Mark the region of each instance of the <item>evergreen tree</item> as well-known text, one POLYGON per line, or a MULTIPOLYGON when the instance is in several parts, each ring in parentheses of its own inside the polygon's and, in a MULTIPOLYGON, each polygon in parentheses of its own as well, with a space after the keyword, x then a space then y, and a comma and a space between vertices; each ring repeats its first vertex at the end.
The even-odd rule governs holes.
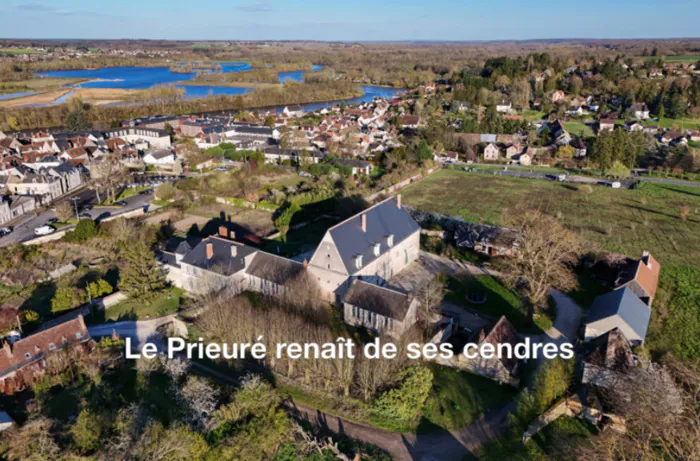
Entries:
POLYGON ((137 241, 125 249, 123 256, 123 260, 120 266, 120 289, 132 297, 139 297, 148 296, 165 288, 166 283, 164 275, 162 271, 158 266, 153 252, 143 241, 137 241))

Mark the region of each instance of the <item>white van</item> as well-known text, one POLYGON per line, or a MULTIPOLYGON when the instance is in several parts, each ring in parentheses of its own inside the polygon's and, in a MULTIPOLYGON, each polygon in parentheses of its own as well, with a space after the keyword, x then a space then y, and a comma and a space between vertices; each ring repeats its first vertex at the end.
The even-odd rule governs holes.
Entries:
POLYGON ((53 233, 57 230, 56 229, 50 226, 46 225, 35 228, 34 231, 35 235, 40 236, 48 235, 53 233))

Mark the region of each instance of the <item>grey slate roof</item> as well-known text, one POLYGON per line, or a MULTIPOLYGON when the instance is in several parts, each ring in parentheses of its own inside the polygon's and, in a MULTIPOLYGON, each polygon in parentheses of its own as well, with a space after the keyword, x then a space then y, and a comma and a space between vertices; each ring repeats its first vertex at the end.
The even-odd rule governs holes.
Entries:
POLYGON ((295 261, 268 253, 258 251, 253 260, 246 270, 248 274, 262 279, 267 280, 279 285, 283 285, 288 281, 300 273, 303 269, 303 264, 295 261))
POLYGON ((400 321, 404 320, 412 301, 408 294, 382 287, 355 279, 344 297, 344 302, 371 312, 400 321))
POLYGON ((393 235, 394 247, 421 228, 403 207, 398 208, 396 197, 392 197, 344 221, 328 230, 333 240, 345 267, 350 274, 357 272, 354 259, 357 255, 362 255, 363 267, 379 257, 374 255, 373 248, 375 243, 380 243, 380 256, 389 250, 386 239, 389 235, 393 235), (366 215, 367 228, 366 233, 362 231, 362 214, 366 215))
POLYGON ((231 275, 245 269, 245 257, 259 250, 239 243, 214 237, 210 237, 203 240, 198 244, 182 259, 182 263, 186 263, 200 268, 213 271, 226 276, 231 275), (213 247, 213 257, 207 259, 206 247, 209 242, 213 247))
POLYGON ((627 287, 596 297, 586 317, 586 325, 598 323, 595 328, 602 331, 608 331, 617 327, 629 338, 633 340, 635 335, 644 341, 646 335, 651 313, 650 309, 630 288, 627 287))
POLYGON ((269 127, 253 126, 235 126, 233 130, 237 133, 242 134, 258 135, 273 136, 274 129, 269 127))

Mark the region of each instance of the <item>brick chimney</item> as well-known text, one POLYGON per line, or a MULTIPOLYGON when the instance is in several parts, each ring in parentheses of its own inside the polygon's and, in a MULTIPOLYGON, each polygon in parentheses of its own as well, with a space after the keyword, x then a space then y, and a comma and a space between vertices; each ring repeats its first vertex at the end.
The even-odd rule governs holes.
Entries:
POLYGON ((308 266, 308 260, 305 258, 304 258, 303 263, 303 267, 305 270, 308 266))
POLYGON ((229 238, 229 232, 226 226, 222 225, 220 226, 219 227, 219 236, 223 238, 229 238))
POLYGON ((206 246, 206 254, 207 260, 210 260, 213 256, 214 255, 213 244, 211 243, 207 243, 206 246))
POLYGON ((7 357, 10 358, 13 356, 12 348, 8 341, 3 340, 3 349, 6 353, 7 357))
POLYGON ((366 214, 363 213, 361 216, 361 222, 362 232, 367 232, 367 219, 366 214))
POLYGON ((410 301, 414 300, 413 299, 413 292, 409 292, 407 295, 407 299, 410 301))
POLYGON ((401 194, 397 194, 396 198, 397 200, 397 208, 400 209, 401 209, 402 205, 401 198, 401 194))

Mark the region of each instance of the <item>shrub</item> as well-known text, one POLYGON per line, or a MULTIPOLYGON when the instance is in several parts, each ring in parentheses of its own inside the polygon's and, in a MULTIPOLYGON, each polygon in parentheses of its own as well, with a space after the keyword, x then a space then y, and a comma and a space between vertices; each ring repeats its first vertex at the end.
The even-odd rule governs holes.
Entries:
POLYGON ((91 299, 97 298, 113 293, 113 288, 106 280, 102 279, 98 279, 97 281, 93 282, 88 285, 88 292, 91 299))
POLYGON ((413 421, 417 417, 420 410, 423 406, 432 388, 433 374, 431 370, 425 367, 419 366, 408 368, 404 373, 402 382, 399 388, 389 390, 381 395, 375 403, 373 411, 378 414, 406 423, 413 421))
POLYGON ((85 242, 93 237, 97 234, 99 230, 98 226, 94 220, 90 219, 81 219, 78 223, 73 231, 66 235, 66 240, 77 243, 85 242))
POLYGON ((75 289, 68 287, 62 287, 57 289, 51 301, 51 311, 55 313, 61 312, 77 306, 80 302, 80 297, 75 289))
POLYGON ((171 200, 175 197, 176 191, 175 187, 171 184, 166 182, 160 185, 156 188, 155 194, 158 199, 165 200, 171 200))

